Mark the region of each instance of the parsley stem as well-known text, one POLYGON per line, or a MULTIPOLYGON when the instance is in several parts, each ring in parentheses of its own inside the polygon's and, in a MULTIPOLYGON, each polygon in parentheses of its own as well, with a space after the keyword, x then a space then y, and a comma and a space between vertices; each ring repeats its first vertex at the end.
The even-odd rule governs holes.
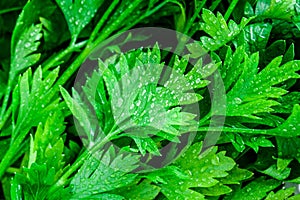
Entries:
POLYGON ((3 14, 4 14, 15 11, 22 10, 23 7, 14 7, 12 8, 11 8, 0 10, 0 15, 3 14))
POLYGON ((200 3, 202 4, 198 6, 195 11, 191 19, 189 19, 187 24, 184 30, 183 34, 189 34, 189 32, 191 28, 198 16, 199 16, 200 12, 206 3, 207 0, 205 0, 200 3))
POLYGON ((207 120, 211 118, 212 111, 211 111, 205 115, 201 120, 200 118, 199 124, 200 126, 206 122, 207 120))
POLYGON ((120 32, 125 32, 127 30, 131 28, 135 25, 140 22, 144 19, 152 15, 159 10, 168 3, 171 1, 166 1, 164 2, 163 2, 157 6, 153 9, 149 11, 148 11, 143 15, 137 19, 136 20, 125 27, 120 31, 118 32, 122 33, 120 32))
POLYGON ((91 34, 89 38, 89 40, 87 46, 90 46, 95 39, 100 30, 103 26, 104 24, 107 20, 109 16, 115 8, 116 6, 119 2, 119 0, 114 0, 110 5, 108 9, 106 10, 104 14, 99 21, 91 34))
POLYGON ((215 0, 209 8, 209 10, 213 12, 219 5, 220 4, 222 0, 216 0, 216 2, 215 0))
POLYGON ((94 43, 94 47, 97 47, 103 40, 107 38, 115 31, 119 29, 124 21, 126 21, 126 18, 128 18, 136 8, 136 7, 140 5, 141 2, 144 2, 141 0, 136 0, 132 2, 126 9, 118 18, 118 19, 113 22, 110 24, 109 24, 107 28, 105 26, 104 28, 104 32, 96 39, 94 43))
POLYGON ((100 142, 96 144, 90 149, 85 149, 83 153, 80 156, 65 173, 61 177, 50 189, 50 191, 52 191, 61 186, 65 186, 68 182, 68 178, 77 170, 81 167, 86 160, 96 152, 100 150, 103 146, 109 142, 113 136, 114 132, 109 134, 100 142))
POLYGON ((224 16, 224 19, 227 21, 235 8, 239 0, 233 0, 230 4, 230 5, 226 12, 224 16))
MULTIPOLYGON (((12 142, 8 150, 5 154, 3 158, 0 163, 0 179, 2 178, 5 173, 7 169, 10 165, 12 160, 16 155, 16 153, 22 144, 25 138, 26 137, 29 130, 28 128, 28 130, 24 130, 21 134, 17 136, 15 140, 12 140, 12 142)), ((20 126, 18 126, 17 131, 18 134, 20 130, 20 126)))
POLYGON ((67 54, 69 54, 83 47, 87 44, 87 40, 80 42, 77 44, 72 44, 67 47, 67 48, 60 52, 56 55, 53 56, 55 57, 51 57, 46 61, 44 62, 43 71, 44 74, 49 68, 57 66, 54 64, 62 60, 67 54))
POLYGON ((242 133, 255 134, 260 134, 271 135, 269 134, 268 134, 268 130, 259 129, 255 129, 239 128, 223 127, 200 127, 199 126, 198 131, 203 132, 211 131, 212 132, 221 132, 219 131, 226 132, 242 133))
POLYGON ((6 122, 9 118, 12 112, 12 106, 9 106, 9 107, 6 112, 3 118, 1 119, 0 124, 0 129, 1 131, 6 122))
POLYGON ((1 124, 3 120, 4 122, 4 115, 6 111, 8 104, 9 99, 12 89, 13 81, 11 81, 15 79, 13 75, 12 77, 11 74, 10 74, 7 88, 5 94, 2 105, 1 114, 0 112, 0 116, 1 124))
POLYGON ((12 167, 10 167, 5 171, 8 173, 21 173, 21 169, 12 167))
POLYGON ((112 33, 118 29, 126 18, 131 15, 131 14, 134 10, 142 1, 143 0, 135 0, 134 2, 130 4, 126 10, 119 17, 119 18, 112 23, 104 27, 104 31, 100 35, 91 45, 87 45, 85 48, 74 61, 65 71, 55 84, 50 92, 51 93, 55 93, 59 90, 59 86, 64 85, 69 79, 78 69, 85 60, 95 48, 96 47, 102 42, 109 37, 112 33))

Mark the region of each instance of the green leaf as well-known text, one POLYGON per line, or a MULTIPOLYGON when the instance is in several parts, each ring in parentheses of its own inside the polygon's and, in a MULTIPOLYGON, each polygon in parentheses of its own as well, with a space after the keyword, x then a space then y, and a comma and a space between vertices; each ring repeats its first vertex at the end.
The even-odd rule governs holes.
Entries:
POLYGON ((205 31, 210 37, 202 36, 200 39, 204 48, 210 51, 214 51, 218 49, 229 42, 233 40, 243 29, 252 19, 252 18, 247 19, 245 18, 242 19, 240 25, 236 24, 234 21, 230 20, 228 24, 226 22, 222 15, 218 12, 216 17, 212 12, 206 9, 203 9, 203 13, 202 16, 204 23, 201 23, 201 29, 205 31))
POLYGON ((200 193, 205 195, 206 196, 218 196, 230 193, 231 191, 232 193, 232 189, 228 186, 224 185, 220 183, 217 184, 217 185, 207 188, 197 188, 196 191, 200 193))
MULTIPOLYGON (((270 107, 278 105, 280 104, 278 102, 273 100, 279 98, 288 92, 280 87, 274 87, 277 85, 287 80, 300 77, 296 72, 300 69, 299 61, 291 61, 281 66, 282 57, 278 57, 271 61, 264 69, 259 72, 257 67, 259 59, 257 52, 249 57, 245 55, 245 60, 243 65, 243 71, 240 76, 236 83, 232 88, 227 94, 227 116, 240 116, 252 118, 259 118, 254 114, 271 112, 274 110, 270 107)), ((231 76, 228 73, 227 76, 231 76)))
POLYGON ((280 19, 290 21, 295 14, 294 6, 296 5, 296 0, 258 0, 255 10, 255 14, 265 18, 269 18, 280 19))
POLYGON ((124 197, 127 200, 141 200, 139 199, 147 200, 151 200, 155 198, 158 194, 160 190, 160 189, 158 186, 152 185, 150 181, 146 180, 145 180, 140 183, 136 183, 132 185, 122 188, 116 190, 116 194, 120 194, 119 195, 124 197))
POLYGON ((246 26, 245 31, 245 39, 247 43, 247 45, 246 49, 251 52, 253 53, 255 52, 266 48, 268 41, 272 29, 272 25, 267 23, 255 23, 257 24, 253 24, 246 26))
POLYGON ((290 188, 280 190, 275 193, 276 192, 271 191, 265 199, 266 200, 275 200, 273 199, 280 200, 284 200, 291 196, 294 192, 295 188, 292 187, 290 188))
POLYGON ((287 138, 280 137, 276 137, 276 141, 278 146, 278 156, 283 159, 299 159, 300 161, 300 150, 299 152, 300 146, 300 138, 295 137, 287 138))
POLYGON ((254 175, 253 173, 245 169, 238 168, 236 165, 230 172, 229 170, 229 176, 227 176, 223 178, 220 179, 220 182, 223 184, 240 184, 240 182, 246 180, 250 178, 254 175))
MULTIPOLYGON (((20 40, 25 31, 26 32, 35 24, 39 23, 39 18, 42 17, 46 18, 50 16, 52 14, 56 7, 51 1, 47 1, 47 2, 40 0, 31 0, 33 1, 28 1, 26 5, 24 6, 22 11, 17 21, 13 32, 11 48, 12 52, 16 51, 16 46, 17 44, 20 40)), ((32 39, 36 38, 32 36, 28 36, 29 38, 33 37, 32 39)), ((23 49, 23 46, 21 46, 21 49, 23 49)))
MULTIPOLYGON (((67 105, 70 110, 74 116, 78 121, 80 125, 87 134, 88 138, 88 144, 84 144, 87 145, 91 142, 95 142, 95 138, 93 136, 96 131, 100 131, 100 133, 103 133, 101 129, 98 129, 97 123, 93 117, 93 115, 86 104, 83 102, 79 94, 76 90, 73 89, 73 92, 74 100, 65 89, 61 87, 61 93, 66 102, 67 105)), ((80 136, 82 136, 82 133, 79 133, 80 136)))
POLYGON ((237 151, 241 152, 245 150, 245 146, 249 146, 250 147, 257 153, 259 149, 259 147, 274 147, 274 146, 271 141, 265 138, 265 136, 249 136, 241 134, 235 133, 226 133, 226 137, 228 137, 237 151))
POLYGON ((300 102, 300 92, 291 92, 287 94, 278 99, 278 102, 281 104, 275 107, 274 108, 275 112, 278 113, 285 113, 287 114, 292 113, 294 106, 300 102))
POLYGON ((27 30, 26 28, 20 37, 20 39, 16 42, 16 46, 15 49, 13 49, 11 57, 10 81, 14 81, 16 75, 25 69, 36 63, 40 58, 40 54, 36 52, 40 44, 40 40, 42 36, 41 32, 42 28, 41 24, 37 24, 37 25, 29 27, 27 30))
POLYGON ((102 194, 128 185, 132 183, 135 179, 137 175, 131 173, 137 166, 139 160, 139 156, 127 155, 119 152, 115 152, 115 148, 111 147, 106 152, 100 153, 96 153, 92 155, 87 159, 71 181, 70 186, 69 186, 73 195, 72 196, 73 199, 84 198, 90 198, 94 195, 99 198, 102 194))
POLYGON ((231 194, 228 195, 223 199, 228 200, 246 200, 251 199, 256 200, 260 200, 265 197, 267 196, 267 192, 273 190, 278 187, 281 183, 278 181, 270 179, 267 180, 266 178, 262 177, 261 177, 252 181, 244 187, 233 191, 231 194))
POLYGON ((24 141, 29 132, 31 128, 36 127, 41 123, 44 123, 47 119, 49 114, 55 112, 53 111, 62 109, 64 105, 59 103, 59 99, 58 94, 52 93, 48 93, 50 88, 56 80, 58 75, 59 67, 48 73, 46 77, 43 77, 42 70, 39 66, 36 70, 33 76, 32 75, 31 69, 28 69, 19 79, 18 83, 13 91, 12 112, 12 119, 11 125, 6 129, 11 131, 10 133, 12 140, 11 144, 0 165, 0 175, 1 177, 12 162, 19 156, 21 156, 24 149, 28 143, 24 141))
POLYGON ((225 152, 221 152, 217 153, 217 147, 210 148, 201 153, 202 143, 196 143, 187 150, 173 165, 177 167, 187 175, 183 177, 177 177, 164 172, 163 169, 156 173, 162 179, 161 192, 169 199, 179 198, 180 199, 204 199, 205 195, 212 196, 216 196, 231 192, 230 188, 223 184, 235 184, 240 181, 249 178, 252 174, 246 170, 234 169, 235 163, 231 158, 225 156, 225 152), (235 177, 236 172, 241 172, 239 176, 235 177), (230 173, 233 169, 232 178, 230 173))
POLYGON ((300 120, 299 122, 300 116, 300 105, 298 105, 296 104, 293 109, 292 113, 285 122, 281 125, 274 129, 268 130, 268 132, 269 134, 281 136, 286 137, 292 137, 299 136, 300 124, 300 120))
POLYGON ((67 190, 63 190, 60 188, 61 189, 56 191, 52 194, 48 192, 52 184, 54 184, 56 179, 55 174, 55 169, 53 168, 49 168, 46 163, 40 165, 35 163, 34 163, 29 167, 31 168, 24 168, 24 172, 27 174, 16 174, 13 181, 14 185, 12 192, 12 197, 18 195, 16 198, 18 199, 18 198, 22 199, 22 195, 26 199, 53 199, 51 195, 58 195, 57 192, 61 192, 60 195, 64 196, 65 199, 69 199, 70 195, 67 190), (13 193, 16 192, 16 194, 13 193))
POLYGON ((56 173, 60 171, 64 164, 63 160, 64 156, 63 154, 64 148, 64 142, 61 136, 65 128, 64 123, 64 117, 61 112, 62 111, 58 111, 53 114, 51 113, 44 126, 40 123, 35 134, 33 142, 31 144, 31 153, 29 156, 30 161, 28 165, 30 167, 32 163, 42 164, 47 163, 47 167, 54 168, 56 173))
POLYGON ((8 149, 10 144, 10 139, 8 138, 6 139, 1 139, 0 142, 1 149, 0 150, 0 160, 2 160, 2 159, 5 154, 5 151, 6 153, 8 149))
POLYGON ((12 120, 16 128, 13 131, 13 136, 17 135, 20 132, 24 133, 34 126, 38 126, 39 122, 44 122, 48 117, 49 112, 53 111, 60 107, 58 101, 58 97, 49 96, 47 91, 52 85, 55 81, 58 76, 59 68, 57 68, 51 72, 43 79, 42 70, 39 66, 35 72, 33 76, 32 75, 31 69, 27 70, 20 79, 19 82, 13 92, 13 94, 18 101, 16 101, 14 107, 13 112, 13 116, 16 116, 16 121, 12 120), (38 110, 38 114, 36 113, 38 110))
POLYGON ((61 9, 64 15, 70 31, 72 39, 75 41, 82 30, 89 23, 96 13, 98 9, 104 2, 103 0, 89 0, 91 1, 83 0, 77 0, 73 1, 69 0, 56 0, 57 3, 61 9))
POLYGON ((134 141, 137 149, 144 155, 148 152, 159 156, 160 154, 156 143, 164 139, 177 143, 179 142, 179 136, 195 129, 197 121, 193 119, 197 116, 190 111, 186 111, 182 106, 195 104, 203 98, 192 90, 207 86, 209 82, 203 79, 215 71, 218 66, 207 65, 203 66, 200 60, 188 73, 184 73, 188 63, 185 58, 175 60, 174 69, 167 75, 165 80, 160 83, 163 67, 159 47, 155 45, 152 50, 142 51, 141 49, 117 56, 110 57, 105 62, 99 61, 99 70, 94 71, 83 88, 82 93, 73 90, 73 98, 63 89, 61 89, 62 94, 68 106, 87 136, 88 141, 93 141, 94 135, 90 132, 101 132, 100 137, 106 134, 110 134, 111 139, 119 139, 123 137, 129 137, 134 141), (156 135, 157 142, 149 137, 151 135, 156 135))
MULTIPOLYGON (((69 40, 71 35, 70 35, 67 24, 65 23, 63 14, 62 14, 60 9, 57 6, 56 9, 52 15, 46 18, 45 17, 41 17, 39 18, 40 22, 43 26, 43 38, 45 42, 43 47, 47 50, 51 50, 65 42, 69 40)), ((56 55, 51 55, 54 56, 58 56, 56 55)))
POLYGON ((257 170, 262 173, 270 176, 274 178, 275 179, 279 180, 283 180, 287 178, 290 174, 291 170, 291 168, 286 168, 282 170, 278 170, 276 164, 273 165, 268 168, 264 170, 257 170))

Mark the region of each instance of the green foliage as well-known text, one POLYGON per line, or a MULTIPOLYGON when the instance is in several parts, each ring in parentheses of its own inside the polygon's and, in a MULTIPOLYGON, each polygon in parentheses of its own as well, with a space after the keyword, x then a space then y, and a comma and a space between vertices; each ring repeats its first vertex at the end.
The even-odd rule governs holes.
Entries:
POLYGON ((264 178, 266 177, 261 177, 259 178, 254 180, 250 183, 245 186, 246 187, 241 188, 238 186, 239 188, 229 195, 224 198, 226 199, 230 199, 234 200, 241 199, 255 199, 257 200, 266 197, 268 192, 274 189, 280 185, 280 182, 275 180, 269 179, 264 178))
POLYGON ((160 141, 167 140, 174 142, 179 142, 179 136, 191 130, 196 130, 197 122, 193 119, 197 116, 193 114, 180 109, 180 105, 187 105, 195 103, 202 99, 200 95, 189 91, 194 89, 203 87, 209 83, 198 76, 205 76, 205 69, 202 69, 202 64, 198 63, 192 70, 181 78, 180 74, 184 73, 187 62, 176 59, 175 69, 180 69, 181 71, 172 71, 168 79, 163 83, 158 83, 162 74, 163 66, 160 59, 160 52, 157 46, 151 51, 145 52, 141 51, 131 52, 126 55, 121 54, 119 58, 113 57, 105 62, 99 61, 99 69, 95 71, 87 83, 83 88, 84 93, 82 99, 79 93, 73 90, 74 99, 62 88, 62 94, 65 99, 68 106, 84 130, 89 142, 97 142, 104 137, 92 138, 91 131, 108 135, 112 139, 117 139, 121 137, 129 137, 133 139, 136 144, 139 151, 144 155, 147 151, 155 155, 160 155, 160 154, 155 142, 148 136, 153 133, 158 137, 160 141), (89 98, 96 115, 94 117, 91 110, 83 100, 84 97, 89 98), (96 102, 92 95, 96 92, 100 96, 95 99, 101 99, 101 102, 96 102), (106 86, 109 97, 103 92, 104 85, 106 86), (94 85, 98 85, 96 91, 92 91, 94 85), (119 72, 114 67, 120 67, 119 72), (98 77, 100 73, 103 77, 98 77), (101 127, 97 127, 99 123, 101 127))
POLYGON ((40 33, 43 27, 39 24, 36 25, 31 27, 24 31, 16 45, 16 48, 12 54, 11 73, 10 71, 11 78, 10 76, 12 82, 16 75, 15 73, 17 73, 25 69, 34 64, 39 60, 40 56, 40 54, 34 54, 38 47, 40 43, 39 41, 43 35, 40 33), (20 49, 24 49, 21 52, 20 49))
POLYGON ((13 181, 13 190, 11 190, 11 194, 17 193, 20 191, 24 191, 23 195, 25 199, 42 199, 51 198, 52 193, 48 193, 49 188, 56 182, 63 172, 64 160, 64 156, 63 152, 64 148, 64 142, 61 135, 65 128, 63 121, 62 112, 56 112, 50 115, 46 121, 44 126, 40 123, 35 134, 35 138, 31 137, 30 148, 30 152, 28 160, 28 167, 23 168, 23 174, 17 174, 13 181))
POLYGON ((61 9, 65 17, 73 40, 76 40, 83 28, 89 23, 96 13, 99 7, 103 4, 104 0, 94 0, 90 1, 80 0, 73 1, 65 0, 57 0, 56 2, 61 9))
MULTIPOLYGON (((239 77, 234 85, 227 95, 227 116, 242 116, 256 118, 253 114, 258 114, 264 112, 271 112, 274 110, 270 107, 280 104, 273 100, 282 96, 288 92, 280 88, 273 87, 289 79, 295 78, 299 78, 299 74, 294 73, 300 69, 299 62, 297 61, 292 61, 280 66, 282 61, 282 57, 278 57, 271 61, 264 69, 259 72, 257 67, 259 60, 258 54, 253 54, 249 57, 245 56, 243 65, 245 65, 241 72, 237 72, 236 77, 239 77)), ((231 74, 226 75, 230 76, 231 74)))
POLYGON ((225 152, 221 152, 217 153, 217 147, 211 148, 200 154, 202 147, 202 143, 196 143, 187 150, 174 164, 185 176, 181 176, 177 177, 173 174, 164 174, 164 169, 160 170, 162 172, 155 172, 161 179, 161 192, 169 199, 205 199, 205 196, 217 196, 229 193, 233 190, 226 184, 238 184, 242 181, 252 176, 251 172, 237 168, 234 161, 230 157, 225 156, 225 152))
POLYGON ((251 18, 249 19, 243 18, 240 24, 239 25, 234 22, 235 21, 230 20, 228 24, 227 23, 221 14, 219 12, 216 17, 212 12, 206 9, 203 9, 203 12, 202 17, 204 21, 205 22, 201 24, 201 29, 211 36, 211 38, 204 36, 200 38, 203 47, 208 50, 214 51, 231 41, 241 32, 246 25, 250 22, 251 18))
POLYGON ((0 5, 0 176, 1 183, 0 199, 24 200, 41 199, 108 199, 113 200, 134 199, 220 199, 229 200, 258 199, 299 199, 295 185, 300 184, 300 103, 299 71, 300 5, 298 0, 278 0, 216 1, 158 0, 106 1, 100 0, 12 1, 4 0, 0 5), (181 32, 195 40, 183 38, 179 35, 162 37, 169 41, 160 41, 143 32, 119 34, 132 28, 139 28, 144 26, 169 28, 181 32), (90 54, 97 51, 104 59, 92 60, 90 68, 82 73, 79 69, 90 54), (171 48, 174 42, 179 42, 178 46, 171 48), (79 71, 78 75, 74 82, 75 73, 79 71), (178 52, 173 56, 169 51, 178 52))
POLYGON ((103 155, 93 154, 87 159, 74 177, 70 183, 70 188, 72 195, 72 199, 106 198, 123 199, 120 195, 109 194, 112 190, 126 186, 133 182, 137 175, 135 174, 128 174, 137 167, 138 157, 121 153, 116 153, 114 148, 109 148, 103 155), (124 163, 128 163, 125 166, 124 163))

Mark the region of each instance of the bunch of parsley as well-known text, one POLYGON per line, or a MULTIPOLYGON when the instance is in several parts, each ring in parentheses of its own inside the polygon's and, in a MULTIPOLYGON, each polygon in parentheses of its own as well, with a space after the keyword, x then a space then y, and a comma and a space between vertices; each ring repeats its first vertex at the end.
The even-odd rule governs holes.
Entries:
POLYGON ((112 0, 51 0, 11 1, 5 0, 0 2, 0 170, 1 189, 0 199, 117 199, 212 199, 252 199, 298 199, 296 187, 300 182, 300 63, 299 59, 300 17, 300 0, 294 0, 193 0, 134 0, 130 1, 112 0), (183 56, 175 56, 160 48, 160 44, 123 53, 120 49, 128 42, 134 40, 141 41, 144 37, 126 38, 112 45, 106 45, 106 60, 99 60, 96 68, 89 74, 81 87, 73 88, 75 76, 87 57, 101 44, 112 36, 134 28, 146 26, 162 27, 175 30, 193 38, 193 42, 185 41, 183 45, 177 47, 178 51, 185 52, 183 56), (160 167, 149 168, 151 159, 161 157, 161 148, 172 144, 160 167), (211 145, 205 138, 208 133, 221 133, 220 137, 213 139, 216 145, 211 145), (186 136, 193 138, 180 153, 180 140, 186 136), (196 114, 185 108, 191 105, 197 105, 200 111, 196 114), (202 49, 206 50, 214 65, 207 64, 202 49), (173 78, 176 74, 185 78, 185 83, 173 78), (166 86, 170 85, 176 92, 175 96, 166 86), (164 72, 166 62, 171 70, 164 72), (115 52, 119 56, 110 56, 110 52, 115 52), (218 123, 219 118, 224 119, 224 123, 218 123), (156 109, 155 115, 150 113, 156 109), (150 68, 154 64, 155 70, 150 68))

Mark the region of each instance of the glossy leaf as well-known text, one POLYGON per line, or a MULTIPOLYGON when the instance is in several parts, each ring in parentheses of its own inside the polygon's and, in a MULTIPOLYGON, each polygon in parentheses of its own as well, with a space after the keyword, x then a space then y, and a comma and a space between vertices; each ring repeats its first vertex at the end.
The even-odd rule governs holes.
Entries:
POLYGON ((228 24, 226 22, 222 15, 219 12, 216 17, 212 12, 206 9, 203 9, 203 12, 202 17, 205 23, 201 23, 201 29, 205 31, 210 37, 202 36, 200 39, 205 49, 210 51, 214 51, 220 48, 220 47, 233 40, 251 20, 251 18, 249 19, 243 18, 240 24, 239 25, 234 22, 235 21, 230 20, 228 24))
POLYGON ((234 192, 224 198, 226 200, 230 200, 228 199, 235 200, 244 200, 248 199, 259 200, 265 197, 266 197, 268 192, 271 191, 276 188, 280 185, 280 182, 275 180, 270 179, 268 180, 263 177, 259 178, 258 178, 252 181, 244 187, 240 189, 235 190, 234 192))
POLYGON ((20 39, 16 42, 16 46, 12 53, 12 57, 10 73, 10 81, 13 81, 16 75, 25 69, 36 63, 40 58, 40 54, 36 52, 40 44, 40 40, 42 36, 41 32, 42 28, 41 24, 37 24, 37 25, 29 27, 27 30, 26 28, 20 37, 20 39))
POLYGON ((78 36, 84 27, 89 23, 96 13, 99 7, 103 4, 104 0, 93 0, 89 1, 85 0, 74 0, 76 1, 68 0, 56 0, 57 3, 65 16, 71 35, 71 36, 75 41, 78 36))
MULTIPOLYGON (((70 188, 73 195, 72 198, 92 198, 95 194, 94 198, 99 198, 103 195, 101 193, 109 192, 115 189, 123 187, 128 185, 133 182, 137 175, 129 173, 137 167, 138 156, 128 155, 116 152, 112 146, 108 151, 98 154, 91 155, 85 162, 76 175, 75 175, 70 184, 70 188)), ((109 194, 103 194, 104 196, 109 194)))
POLYGON ((243 71, 240 76, 236 83, 228 93, 227 96, 227 116, 242 116, 246 117, 257 118, 255 114, 274 111, 271 107, 280 104, 273 100, 282 96, 288 92, 282 88, 274 87, 274 86, 289 79, 294 78, 300 78, 299 74, 294 73, 300 69, 299 61, 292 61, 280 66, 283 57, 277 57, 262 70, 259 73, 257 68, 259 59, 258 54, 254 54, 250 57, 245 57, 244 67, 243 71))
POLYGON ((289 22, 294 15, 295 15, 294 6, 295 6, 297 1, 295 0, 259 0, 257 3, 255 11, 255 14, 267 18, 269 17, 274 18, 286 20, 289 20, 289 22))
POLYGON ((231 192, 231 188, 224 184, 235 184, 250 177, 252 174, 244 169, 244 171, 234 167, 235 163, 230 157, 225 156, 225 152, 221 152, 217 153, 217 149, 216 147, 208 149, 200 154, 202 146, 202 143, 197 143, 192 146, 174 163, 186 176, 182 177, 176 177, 166 174, 162 170, 158 175, 162 179, 161 192, 169 199, 179 198, 180 199, 205 199, 205 196, 217 196, 231 192), (240 176, 238 177, 230 175, 231 170, 234 171, 240 172, 240 176))

